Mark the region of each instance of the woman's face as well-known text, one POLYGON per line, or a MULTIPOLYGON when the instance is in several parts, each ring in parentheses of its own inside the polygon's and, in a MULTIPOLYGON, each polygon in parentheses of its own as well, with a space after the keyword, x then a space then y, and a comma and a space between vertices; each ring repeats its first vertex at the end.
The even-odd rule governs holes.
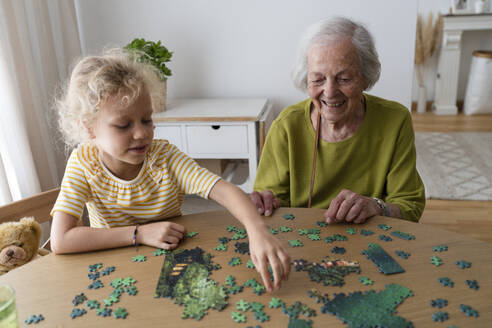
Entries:
POLYGON ((367 84, 361 73, 359 60, 356 49, 349 38, 334 41, 327 44, 314 44, 308 50, 307 60, 308 66, 307 82, 308 92, 316 108, 320 108, 322 117, 327 120, 335 123, 349 119, 353 115, 360 109, 362 105, 363 91, 367 84))

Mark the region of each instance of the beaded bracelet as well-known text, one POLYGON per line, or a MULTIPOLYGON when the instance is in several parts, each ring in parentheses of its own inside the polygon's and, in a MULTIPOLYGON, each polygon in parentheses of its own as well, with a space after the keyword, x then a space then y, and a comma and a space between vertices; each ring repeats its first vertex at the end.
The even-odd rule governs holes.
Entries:
POLYGON ((139 224, 136 224, 135 229, 133 235, 133 246, 135 246, 136 250, 137 252, 138 250, 138 245, 136 241, 137 234, 138 232, 138 228, 139 224))

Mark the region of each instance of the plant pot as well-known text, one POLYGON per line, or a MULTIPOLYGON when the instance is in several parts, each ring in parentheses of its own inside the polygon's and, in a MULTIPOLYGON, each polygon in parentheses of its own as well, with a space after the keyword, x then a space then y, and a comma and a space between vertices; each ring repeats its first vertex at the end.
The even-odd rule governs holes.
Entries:
POLYGON ((163 80, 161 84, 161 91, 163 94, 158 99, 160 100, 159 103, 155 104, 154 111, 156 113, 164 112, 166 108, 167 94, 167 80, 163 80))
POLYGON ((426 112, 427 102, 427 94, 426 87, 424 86, 419 86, 418 97, 417 108, 417 112, 420 113, 424 113, 426 112))

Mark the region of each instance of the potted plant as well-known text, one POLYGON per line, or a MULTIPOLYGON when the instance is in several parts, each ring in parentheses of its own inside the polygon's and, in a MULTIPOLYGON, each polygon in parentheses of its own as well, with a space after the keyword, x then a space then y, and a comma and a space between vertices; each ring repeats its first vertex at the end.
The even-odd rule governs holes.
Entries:
MULTIPOLYGON (((165 64, 170 61, 173 53, 168 50, 160 41, 155 42, 151 41, 148 41, 143 38, 135 38, 134 40, 127 44, 124 48, 128 50, 133 51, 136 56, 138 61, 148 63, 158 68, 159 74, 159 78, 163 81, 164 85, 164 93, 166 93, 166 82, 168 77, 172 75, 171 70, 165 64)), ((165 108, 161 109, 164 110, 165 108)))

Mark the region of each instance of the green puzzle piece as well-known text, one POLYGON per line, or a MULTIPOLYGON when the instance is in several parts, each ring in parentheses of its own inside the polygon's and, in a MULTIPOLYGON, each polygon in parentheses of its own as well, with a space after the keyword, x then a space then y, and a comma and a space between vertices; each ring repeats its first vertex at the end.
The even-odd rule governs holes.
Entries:
POLYGON ((236 266, 241 264, 242 263, 241 258, 237 257, 233 257, 229 262, 229 265, 232 266, 236 266))
POLYGON ((448 250, 448 246, 443 244, 439 245, 437 245, 432 248, 433 251, 436 252, 441 252, 446 251, 448 250))
POLYGON ((286 305, 285 304, 285 303, 278 298, 273 297, 270 302, 269 304, 269 308, 278 308, 286 305))
POLYGON ((110 284, 113 288, 117 288, 123 285, 123 279, 121 278, 116 278, 118 279, 114 279, 110 284))
POLYGON ((147 260, 146 256, 142 255, 138 255, 133 257, 132 258, 132 262, 145 262, 147 260))
POLYGON ((118 307, 117 309, 113 311, 113 316, 118 319, 119 318, 126 319, 128 313, 125 308, 118 307))
POLYGON ((280 231, 283 232, 291 232, 292 230, 292 228, 284 226, 280 226, 280 231))
POLYGON ((218 251, 226 251, 227 249, 227 245, 223 244, 219 244, 215 249, 218 251))
POLYGON ((237 323, 245 323, 246 321, 246 316, 242 313, 233 311, 232 313, 231 311, 231 316, 232 320, 233 320, 237 323))
POLYGON ((250 303, 250 308, 252 312, 256 312, 261 311, 263 310, 265 306, 263 304, 259 302, 253 302, 255 301, 251 302, 250 303))
POLYGON ((259 284, 253 287, 253 292, 259 296, 262 295, 265 291, 265 287, 263 285, 259 284))
POLYGON ((298 229, 298 233, 300 236, 308 234, 308 230, 306 229, 298 229))
POLYGON ((167 250, 161 249, 157 249, 157 250, 153 252, 154 257, 155 256, 159 256, 164 255, 169 253, 169 251, 167 250))
POLYGON ((250 307, 250 306, 248 302, 243 300, 244 299, 240 299, 237 303, 236 301, 236 307, 239 311, 246 312, 250 307))
POLYGON ((128 295, 133 296, 135 296, 138 292, 137 288, 134 286, 128 286, 130 287, 126 287, 125 290, 128 294, 128 295))
POLYGON ((228 286, 235 286, 236 282, 235 276, 234 278, 232 275, 227 275, 226 277, 225 284, 228 286))
POLYGON ((321 236, 320 238, 319 234, 307 234, 307 236, 310 240, 314 241, 321 240, 321 236))
POLYGON ((266 321, 269 321, 270 317, 265 312, 261 311, 257 311, 255 312, 254 313, 254 318, 262 323, 266 321))
POLYGON ((245 233, 240 232, 236 232, 231 238, 233 240, 238 240, 243 239, 247 237, 247 234, 245 233))
POLYGON ((346 231, 347 233, 352 235, 357 233, 357 229, 353 228, 347 228, 346 231))
POLYGON ((249 259, 246 264, 246 267, 249 268, 250 268, 254 269, 255 267, 254 263, 253 262, 251 259, 249 259))
POLYGON ((291 247, 299 247, 303 246, 302 242, 301 242, 297 239, 293 240, 289 240, 288 242, 291 247))
POLYGON ((122 280, 122 286, 127 287, 131 286, 132 285, 137 281, 131 277, 128 277, 122 280))
POLYGON ((331 243, 337 241, 346 241, 347 239, 347 237, 339 234, 334 234, 334 235, 326 237, 324 240, 326 243, 331 243))
POLYGON ((100 306, 100 302, 96 301, 98 300, 89 300, 87 301, 86 302, 86 306, 90 309, 99 309, 100 306))
POLYGON ((373 283, 373 282, 370 278, 366 277, 360 277, 359 280, 363 285, 372 285, 373 283))
POLYGON ((439 266, 443 264, 442 258, 441 260, 440 258, 436 256, 432 256, 430 259, 431 264, 436 265, 434 266, 439 266))
POLYGON ((396 237, 406 240, 415 240, 415 236, 411 234, 398 231, 394 231, 390 233, 390 234, 396 237))

